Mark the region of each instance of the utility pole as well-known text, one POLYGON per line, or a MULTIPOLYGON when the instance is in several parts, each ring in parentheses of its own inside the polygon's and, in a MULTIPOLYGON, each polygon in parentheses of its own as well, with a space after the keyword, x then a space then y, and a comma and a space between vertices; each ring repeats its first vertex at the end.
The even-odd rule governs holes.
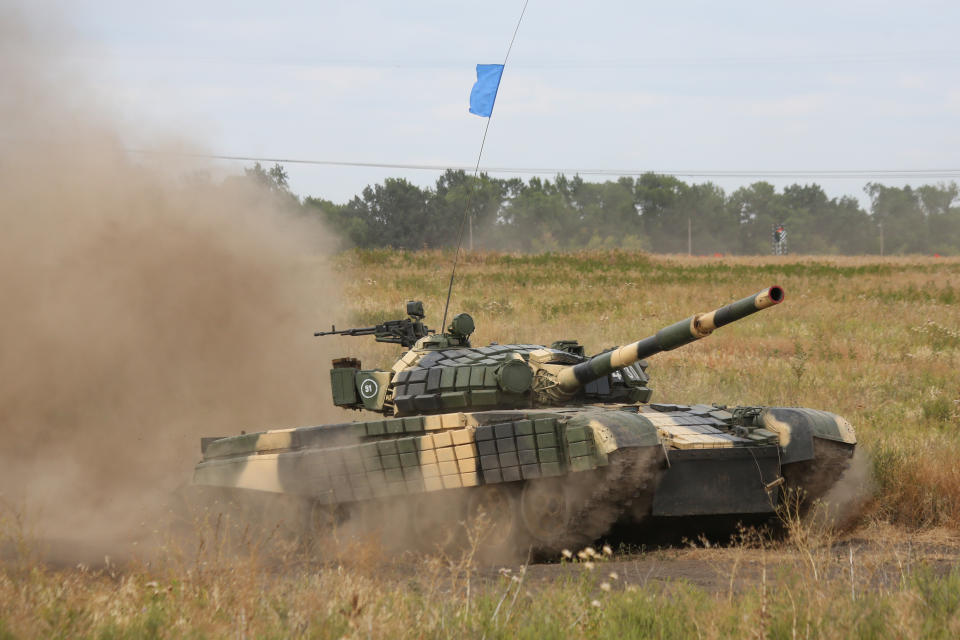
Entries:
POLYGON ((472 252, 473 250, 473 242, 472 219, 472 214, 470 214, 469 219, 469 235, 468 250, 472 252))
POLYGON ((884 255, 884 242, 883 223, 881 222, 879 223, 880 237, 880 256, 883 257, 884 255))
POLYGON ((688 215, 688 256, 692 256, 692 226, 691 219, 688 215))

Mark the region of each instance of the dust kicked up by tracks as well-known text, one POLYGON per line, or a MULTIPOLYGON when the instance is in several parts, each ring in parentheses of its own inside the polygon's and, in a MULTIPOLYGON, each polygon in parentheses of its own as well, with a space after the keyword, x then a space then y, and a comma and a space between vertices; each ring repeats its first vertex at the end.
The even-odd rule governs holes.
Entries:
MULTIPOLYGON (((122 135, 70 62, 70 35, 45 20, 42 29, 13 8, 0 8, 0 135, 5 141, 0 148, 0 332, 0 488, 6 525, 16 512, 35 536, 52 541, 66 561, 74 551, 118 553, 118 543, 141 538, 159 525, 168 491, 186 480, 199 454, 199 436, 302 424, 329 418, 328 400, 322 396, 325 354, 310 338, 320 304, 331 309, 336 288, 330 276, 318 281, 316 265, 327 243, 323 231, 290 211, 291 196, 275 193, 246 179, 214 177, 209 168, 195 166, 186 178, 182 165, 138 162, 123 151, 122 135)), ((163 139, 152 142, 159 149, 174 143, 163 139)))

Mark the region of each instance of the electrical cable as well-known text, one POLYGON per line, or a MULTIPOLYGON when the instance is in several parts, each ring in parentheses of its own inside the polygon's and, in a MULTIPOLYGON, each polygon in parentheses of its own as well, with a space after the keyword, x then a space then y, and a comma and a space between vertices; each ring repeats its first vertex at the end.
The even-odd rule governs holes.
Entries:
MULTIPOLYGON (((514 65, 515 69, 559 70, 566 72, 573 70, 597 70, 736 67, 740 68, 773 65, 782 66, 918 64, 956 63, 960 58, 960 50, 905 50, 888 52, 837 52, 809 55, 786 55, 774 53, 759 55, 725 55, 721 53, 687 57, 677 56, 646 57, 642 59, 614 58, 592 60, 580 58, 565 59, 553 58, 547 61, 528 60, 514 65)), ((460 69, 464 61, 448 57, 441 60, 412 59, 399 61, 394 59, 321 57, 317 58, 252 58, 180 53, 179 55, 123 55, 123 60, 168 62, 172 63, 238 65, 277 67, 395 69, 413 70, 460 69)), ((82 56, 96 61, 117 59, 120 55, 88 55, 82 56)))
MULTIPOLYGON (((152 150, 148 149, 125 149, 129 153, 147 155, 161 155, 214 160, 314 165, 435 171, 459 170, 473 172, 475 177, 480 172, 491 174, 529 174, 621 176, 639 176, 650 173, 678 177, 723 178, 806 178, 829 179, 900 178, 924 177, 929 178, 960 178, 960 168, 894 169, 839 169, 737 170, 679 169, 671 170, 626 168, 620 169, 553 167, 481 167, 478 160, 476 165, 397 163, 385 162, 360 162, 352 161, 242 155, 208 154, 152 150)), ((488 120, 481 146, 481 156, 489 124, 488 120)))

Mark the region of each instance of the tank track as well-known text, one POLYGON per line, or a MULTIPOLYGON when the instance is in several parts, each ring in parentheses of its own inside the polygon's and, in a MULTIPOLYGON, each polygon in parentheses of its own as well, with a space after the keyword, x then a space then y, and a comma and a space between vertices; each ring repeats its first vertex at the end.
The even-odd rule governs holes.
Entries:
POLYGON ((814 438, 814 457, 810 460, 783 465, 782 472, 788 490, 802 491, 803 506, 808 507, 817 500, 823 498, 840 479, 843 474, 849 467, 854 451, 854 445, 819 438, 814 438))
POLYGON ((572 515, 556 538, 544 544, 541 540, 534 548, 541 553, 555 553, 563 549, 574 551, 590 544, 610 531, 613 526, 634 503, 651 503, 657 475, 662 471, 658 454, 662 455, 662 451, 658 446, 641 449, 621 449, 610 454, 608 466, 589 472, 581 479, 575 474, 564 478, 565 483, 575 482, 593 487, 589 493, 577 496, 572 515))

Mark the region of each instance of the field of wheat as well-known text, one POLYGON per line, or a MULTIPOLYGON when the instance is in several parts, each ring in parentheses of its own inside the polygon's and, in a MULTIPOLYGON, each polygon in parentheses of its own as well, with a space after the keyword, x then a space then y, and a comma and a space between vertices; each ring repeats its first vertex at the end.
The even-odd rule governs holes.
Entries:
MULTIPOLYGON (((615 549, 572 556, 545 573, 520 565, 496 569, 473 564, 469 546, 458 556, 390 556, 366 540, 336 540, 277 553, 270 532, 247 532, 227 546, 218 527, 203 529, 190 543, 168 541, 153 553, 95 567, 46 564, 22 519, 8 509, 2 523, 6 550, 0 575, 0 637, 485 637, 955 637, 960 631, 960 568, 956 567, 960 513, 960 282, 960 259, 820 257, 704 258, 601 251, 565 254, 468 253, 460 257, 450 313, 469 312, 476 321, 475 344, 579 339, 589 353, 640 339, 675 321, 717 307, 776 283, 786 290, 785 304, 719 330, 704 340, 650 359, 654 400, 683 403, 797 405, 835 411, 855 425, 868 464, 855 516, 846 531, 788 518, 788 535, 772 541, 746 533, 740 542, 719 550, 697 544, 665 551, 615 549), (703 566, 717 576, 706 585, 657 569, 680 561, 703 566)), ((447 292, 452 252, 349 251, 303 267, 321 273, 332 267, 344 285, 342 309, 317 308, 318 324, 363 325, 402 316, 406 299, 423 299, 429 325, 438 328, 447 292)), ((335 346, 370 367, 390 365, 398 349, 363 338, 342 338, 335 346)))

